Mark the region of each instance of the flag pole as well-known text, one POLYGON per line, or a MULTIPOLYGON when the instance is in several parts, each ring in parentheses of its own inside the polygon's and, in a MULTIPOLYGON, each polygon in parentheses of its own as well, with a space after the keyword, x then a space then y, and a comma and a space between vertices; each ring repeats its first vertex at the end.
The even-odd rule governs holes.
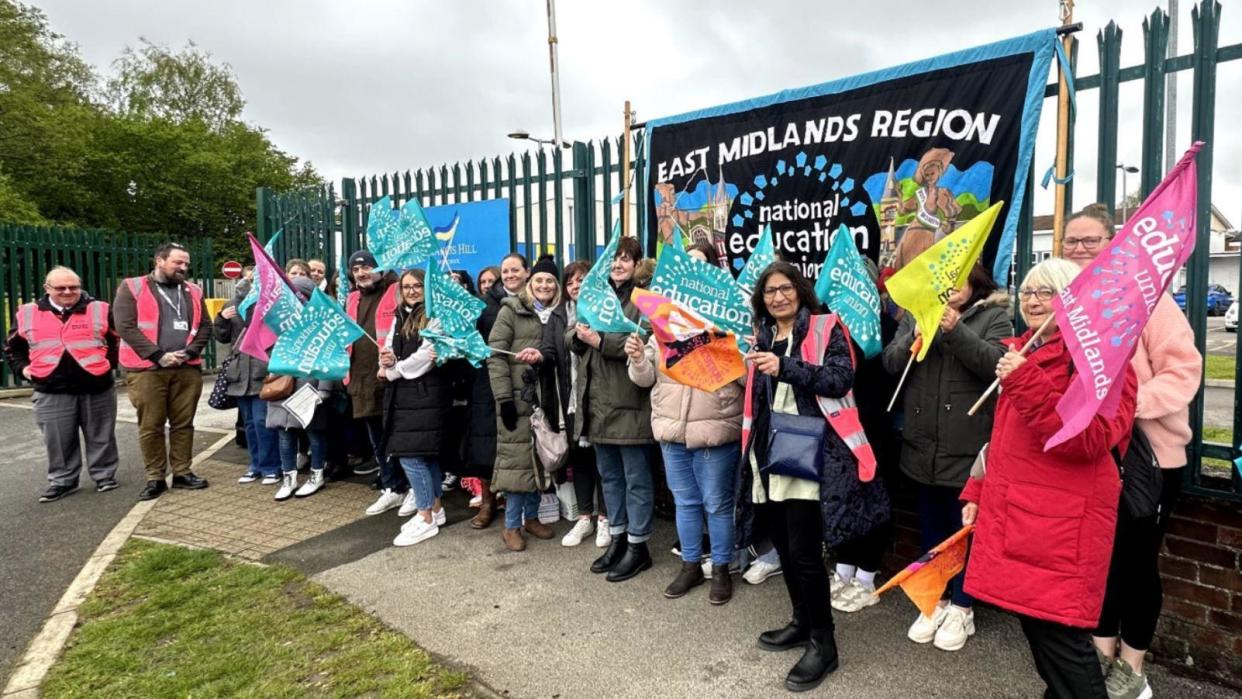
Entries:
MULTIPOLYGON (((1067 191, 1065 179, 1068 173, 1070 116, 1069 91, 1065 66, 1058 63, 1058 99, 1053 226, 1052 255, 1060 258, 1062 254, 1062 241, 1066 215, 1067 191)), ((1062 28, 1073 24, 1074 0, 1059 0, 1062 28)), ((1072 34, 1067 32, 1060 39, 1067 57, 1071 55, 1074 38, 1072 34)))
POLYGON ((900 393, 908 374, 914 362, 917 355, 921 350, 923 340, 922 336, 918 336, 915 340, 911 347, 908 361, 897 386, 890 400, 886 412, 891 412, 897 397, 900 393))
MULTIPOLYGON (((1025 356, 1049 325, 1055 316, 1051 314, 1035 332, 1020 351, 1021 355, 1025 356)), ((972 417, 998 387, 1000 379, 997 377, 985 392, 970 409, 967 414, 972 417)))

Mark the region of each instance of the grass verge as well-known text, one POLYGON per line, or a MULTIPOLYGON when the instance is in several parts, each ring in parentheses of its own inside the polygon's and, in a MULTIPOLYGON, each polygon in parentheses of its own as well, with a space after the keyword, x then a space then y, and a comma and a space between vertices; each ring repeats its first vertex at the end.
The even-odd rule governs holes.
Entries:
POLYGON ((1205 370, 1206 378, 1213 379, 1227 380, 1231 381, 1235 380, 1235 358, 1231 356, 1207 355, 1205 370))
MULTIPOLYGON (((1210 477, 1227 479, 1231 477, 1231 472, 1234 467, 1232 463, 1224 460, 1208 458, 1203 458, 1202 463, 1203 473, 1210 477)), ((1233 445, 1232 428, 1204 425, 1201 434, 1202 441, 1227 445, 1233 445)))
POLYGON ((80 620, 61 659, 52 668, 42 687, 43 697, 162 696, 227 697, 239 696, 318 697, 388 696, 415 697, 463 696, 467 680, 464 673, 446 671, 407 639, 294 570, 282 566, 262 567, 229 560, 217 553, 133 540, 129 541, 79 611, 80 620))

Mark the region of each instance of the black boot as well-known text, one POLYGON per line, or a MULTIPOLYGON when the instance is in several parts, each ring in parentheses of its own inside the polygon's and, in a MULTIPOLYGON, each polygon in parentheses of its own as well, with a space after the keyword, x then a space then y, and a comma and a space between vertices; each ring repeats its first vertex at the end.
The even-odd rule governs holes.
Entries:
POLYGON ((833 630, 829 629, 818 629, 811 631, 809 641, 803 655, 790 671, 786 679, 786 686, 788 690, 795 692, 807 691, 816 688, 826 676, 837 669, 839 661, 833 630))
POLYGON ((610 582, 620 582, 628 580, 636 576, 643 571, 652 567, 653 563, 648 550, 647 543, 630 543, 620 561, 608 572, 606 579, 610 582))
POLYGON ((664 596, 669 599, 676 599, 682 597, 694 587, 703 583, 705 579, 702 570, 701 564, 683 562, 682 567, 676 577, 664 592, 664 596))
POLYGON ((611 541, 605 552, 592 563, 591 568, 591 572, 598 574, 609 572, 622 558, 627 549, 628 538, 625 532, 612 537, 611 541))
POLYGON ((810 638, 810 626, 802 619, 799 614, 795 613, 794 617, 785 627, 764 632, 760 634, 758 644, 761 649, 769 651, 778 652, 805 646, 810 638))

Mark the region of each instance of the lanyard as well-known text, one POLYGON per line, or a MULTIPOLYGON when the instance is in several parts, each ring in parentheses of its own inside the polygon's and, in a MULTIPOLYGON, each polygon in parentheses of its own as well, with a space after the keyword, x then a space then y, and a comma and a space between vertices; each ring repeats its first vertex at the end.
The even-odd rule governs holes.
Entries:
POLYGON ((156 290, 164 300, 169 307, 175 312, 178 321, 183 320, 182 303, 183 296, 180 285, 177 289, 177 303, 174 305, 172 301, 159 284, 156 284, 156 290))

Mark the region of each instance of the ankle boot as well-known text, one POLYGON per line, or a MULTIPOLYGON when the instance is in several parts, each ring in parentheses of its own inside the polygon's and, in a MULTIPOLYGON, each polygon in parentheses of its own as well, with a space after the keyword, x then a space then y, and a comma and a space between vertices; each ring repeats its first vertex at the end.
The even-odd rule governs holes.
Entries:
POLYGON ((612 537, 611 541, 603 554, 594 561, 591 566, 591 572, 598 574, 609 572, 622 558, 627 549, 627 536, 624 532, 612 537))
POLYGON ((282 476, 281 486, 274 495, 274 500, 279 501, 285 501, 293 496, 298 487, 298 474, 296 470, 284 472, 282 476))
POLYGON ((840 662, 832 628, 811 630, 808 644, 801 658, 790 671, 786 679, 786 689, 795 692, 808 691, 818 686, 826 676, 837 669, 840 662))
POLYGON ((325 475, 324 470, 312 470, 309 479, 294 493, 295 497, 302 498, 308 497, 316 493, 324 486, 325 480, 325 475))
POLYGON ((785 627, 764 632, 760 634, 758 644, 761 649, 774 652, 779 652, 804 646, 808 643, 810 635, 809 625, 796 612, 793 618, 785 627))
POLYGON ((703 583, 705 579, 702 570, 701 564, 697 563, 683 562, 681 569, 676 577, 664 592, 664 596, 669 599, 676 599, 684 596, 691 589, 703 583))
POLYGON ((521 528, 505 528, 502 532, 502 539, 506 547, 511 551, 524 551, 526 548, 526 541, 522 533, 521 528))
POLYGON ((610 582, 620 582, 628 580, 636 576, 643 571, 652 567, 653 563, 646 543, 629 543, 624 554, 618 563, 608 572, 606 579, 610 582))
POLYGON ((487 482, 483 481, 480 495, 481 499, 481 503, 478 512, 470 521, 470 526, 475 529, 484 529, 490 526, 495 514, 495 495, 490 489, 487 482))
POLYGON ((714 571, 709 596, 709 602, 713 605, 719 606, 725 604, 730 601, 733 593, 732 577, 728 574, 728 566, 724 566, 723 569, 714 571))

